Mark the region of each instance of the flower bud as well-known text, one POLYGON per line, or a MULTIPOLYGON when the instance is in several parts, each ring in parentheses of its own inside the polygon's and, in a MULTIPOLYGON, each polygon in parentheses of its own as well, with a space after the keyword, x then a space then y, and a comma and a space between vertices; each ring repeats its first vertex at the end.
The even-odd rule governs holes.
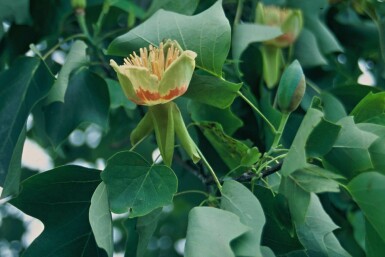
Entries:
POLYGON ((281 28, 283 35, 277 37, 271 40, 264 42, 266 44, 275 46, 281 48, 287 47, 293 43, 297 38, 303 26, 303 20, 301 11, 296 9, 285 9, 274 6, 265 6, 264 7, 262 3, 258 3, 256 13, 256 23, 258 23, 270 26, 276 26, 281 28))
POLYGON ((303 73, 302 69, 298 61, 296 60, 287 67, 282 76, 279 85, 277 93, 277 103, 280 109, 284 113, 290 113, 294 111, 299 105, 302 99, 305 92, 306 86, 305 77, 303 73))
POLYGON ((118 78, 125 94, 129 99, 137 104, 150 106, 159 104, 163 104, 173 100, 186 92, 193 74, 195 66, 195 59, 197 55, 195 52, 189 50, 183 51, 176 41, 168 40, 165 44, 160 43, 159 49, 151 45, 147 48, 141 48, 138 56, 135 52, 125 59, 123 65, 118 65, 114 60, 110 60, 110 64, 117 73, 118 78))
POLYGON ((86 7, 86 0, 71 0, 71 5, 73 9, 85 9, 86 7))

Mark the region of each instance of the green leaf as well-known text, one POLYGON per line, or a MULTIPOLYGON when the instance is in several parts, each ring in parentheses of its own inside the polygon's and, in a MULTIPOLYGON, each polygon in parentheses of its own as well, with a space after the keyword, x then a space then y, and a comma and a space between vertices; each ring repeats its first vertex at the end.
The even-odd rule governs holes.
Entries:
POLYGON ((58 77, 51 90, 47 98, 47 105, 53 102, 58 101, 64 103, 67 90, 69 83, 71 73, 77 69, 85 65, 89 61, 86 54, 87 46, 83 41, 77 40, 71 47, 71 49, 68 54, 66 58, 65 62, 60 71, 58 77))
POLYGON ((367 220, 366 219, 365 226, 366 230, 365 231, 365 249, 367 256, 368 257, 374 257, 381 256, 385 251, 385 240, 382 239, 372 224, 367 220))
POLYGON ((109 100, 108 89, 105 81, 98 75, 92 72, 87 69, 83 68, 71 76, 65 96, 64 103, 60 102, 54 102, 47 106, 46 107, 45 112, 46 130, 52 144, 56 147, 76 128, 81 124, 85 122, 88 122, 96 124, 100 126, 106 131, 108 124, 109 100))
POLYGON ((143 216, 158 208, 172 203, 172 199, 177 190, 177 179, 173 171, 165 165, 151 165, 137 153, 126 151, 117 154, 107 161, 107 166, 101 176, 107 187, 111 210, 116 213, 124 213, 130 211, 130 217, 134 217, 143 216))
POLYGON ((155 132, 157 143, 162 157, 164 162, 167 166, 171 166, 174 151, 175 133, 174 127, 173 106, 173 101, 168 103, 159 105, 151 106, 149 108, 149 113, 152 120, 153 125, 155 132))
POLYGON ((10 203, 18 208, 25 213, 34 217, 42 221, 45 227, 44 231, 32 243, 22 255, 26 257, 57 256, 67 257, 80 256, 107 256, 104 251, 98 248, 92 232, 88 217, 89 208, 92 195, 100 182, 100 171, 76 166, 69 165, 61 167, 35 175, 22 182, 22 189, 17 198, 13 199, 10 203))
POLYGON ((385 194, 385 190, 384 186, 385 182, 385 175, 381 174, 377 172, 368 172, 359 175, 352 180, 348 185, 348 189, 354 200, 358 205, 364 213, 365 217, 370 223, 381 239, 385 242, 385 198, 382 196, 385 194))
POLYGON ((288 204, 293 221, 298 223, 304 221, 306 214, 310 201, 310 193, 306 191, 301 187, 289 176, 283 176, 280 183, 279 192, 287 198, 288 204))
POLYGON ((230 246, 230 242, 247 232, 249 228, 242 224, 238 216, 230 212, 210 207, 195 207, 190 211, 189 216, 186 240, 185 255, 187 257, 215 257, 219 256, 224 257, 236 257, 230 246))
POLYGON ((371 91, 367 96, 360 101, 352 111, 350 115, 354 116, 355 123, 373 123, 381 125, 385 125, 385 92, 373 94, 371 91))
POLYGON ((213 6, 201 13, 193 16, 187 16, 167 11, 160 10, 143 23, 131 30, 127 33, 115 39, 110 45, 108 49, 108 54, 113 55, 125 56, 134 51, 138 51, 140 47, 147 47, 148 44, 157 45, 164 39, 170 39, 177 40, 184 50, 191 50, 197 53, 196 66, 209 72, 221 77, 222 73, 222 67, 229 51, 231 33, 229 23, 225 15, 220 0, 213 5, 213 6))
POLYGON ((113 242, 112 219, 110 211, 107 192, 105 183, 101 182, 96 189, 91 199, 91 203, 89 211, 89 219, 93 234, 94 234, 97 245, 101 248, 104 249, 109 257, 113 257, 113 242))
POLYGON ((136 104, 129 100, 128 99, 125 95, 119 83, 115 80, 109 79, 105 79, 105 80, 107 84, 109 92, 110 98, 110 108, 115 109, 121 107, 125 107, 126 109, 133 110, 136 108, 136 104))
POLYGON ((364 131, 369 132, 373 134, 378 136, 379 137, 385 137, 385 126, 380 125, 371 123, 359 123, 361 124, 357 124, 357 128, 364 131))
POLYGON ((167 0, 153 0, 149 8, 146 15, 149 17, 150 16, 156 12, 157 10, 162 9, 182 14, 191 15, 193 14, 197 6, 198 6, 199 0, 181 0, 177 1, 167 0))
POLYGON ((234 28, 232 47, 233 60, 240 60, 241 55, 248 45, 254 42, 261 42, 265 41, 270 40, 279 36, 283 34, 279 27, 262 25, 260 24, 246 23, 242 23, 235 26, 234 28))
POLYGON ((27 0, 4 0, 0 2, 0 21, 6 20, 11 22, 15 22, 17 24, 29 24, 31 19, 29 12, 29 1, 27 0))
POLYGON ((341 129, 341 126, 328 121, 323 118, 321 120, 313 130, 310 134, 306 143, 306 153, 308 157, 317 157, 322 156, 329 152, 337 139, 339 133, 341 129))
POLYGON ((222 127, 219 123, 213 122, 199 122, 197 124, 202 131, 205 136, 214 148, 225 163, 230 169, 234 169, 240 165, 243 157, 247 154, 249 147, 243 143, 229 136, 224 132, 222 127))
POLYGON ((228 108, 233 102, 236 97, 238 92, 242 85, 241 83, 236 84, 213 76, 207 75, 199 75, 195 73, 192 78, 192 80, 187 91, 183 96, 187 97, 195 101, 212 106, 223 109, 228 108))
POLYGON ((294 45, 295 53, 295 58, 298 59, 303 67, 311 67, 325 65, 329 64, 326 59, 325 59, 317 46, 317 42, 315 37, 312 32, 305 28, 303 29, 294 45))
POLYGON ((162 213, 162 208, 158 208, 146 215, 138 218, 136 226, 136 230, 139 235, 136 256, 139 257, 145 256, 145 254, 147 250, 148 243, 149 243, 152 236, 156 229, 160 216, 162 213))
POLYGON ((294 231, 294 227, 287 200, 283 195, 279 193, 278 194, 270 189, 259 185, 256 185, 254 189, 254 193, 260 202, 262 206, 266 219, 266 223, 263 230, 262 244, 271 248, 276 254, 280 256, 285 253, 295 251, 303 248, 294 231))
POLYGON ((243 121, 231 111, 230 107, 224 109, 220 109, 204 104, 192 100, 188 107, 191 113, 191 117, 193 121, 198 122, 207 121, 216 122, 222 125, 224 131, 229 135, 231 135, 243 125, 243 121))
MULTIPOLYGON (((22 146, 22 139, 21 134, 28 116, 35 105, 48 94, 53 82, 53 78, 44 63, 41 62, 39 58, 22 57, 16 60, 14 64, 7 70, 0 74, 0 99, 2 103, 0 106, 0 124, 2 124, 0 131, 0 185, 2 186, 7 176, 8 172, 17 172, 16 163, 21 161, 20 155, 22 146), (16 159, 17 155, 19 158, 18 162, 16 159)), ((18 184, 15 187, 12 193, 18 192, 18 184)))
POLYGON ((310 202, 303 222, 296 221, 295 224, 298 236, 299 239, 306 249, 307 255, 310 256, 327 256, 346 257, 351 256, 341 246, 339 242, 333 233, 332 234, 333 230, 337 229, 338 227, 332 220, 328 215, 323 208, 321 203, 316 195, 312 193, 310 197, 310 202))
POLYGON ((332 149, 324 156, 323 160, 336 169, 345 177, 350 178, 360 172, 373 169, 373 165, 368 148, 379 137, 371 133, 360 130, 354 123, 352 115, 341 120, 337 124, 343 126, 332 149))
POLYGON ((318 110, 313 108, 309 108, 304 118, 291 146, 282 166, 281 173, 285 176, 289 175, 297 169, 305 167, 306 163, 306 155, 305 148, 307 140, 313 130, 319 123, 322 120, 323 114, 322 112, 318 110))
POLYGON ((314 48, 318 46, 324 54, 329 54, 333 52, 342 52, 343 50, 336 38, 333 34, 320 19, 320 10, 324 9, 327 5, 327 1, 323 0, 315 0, 310 2, 306 0, 288 0, 287 3, 289 7, 298 8, 302 10, 304 18, 304 24, 305 28, 310 30, 317 39, 317 45, 314 46, 314 48))
POLYGON ((372 92, 376 93, 381 91, 379 88, 360 85, 358 84, 355 84, 351 85, 335 87, 330 89, 329 92, 339 99, 343 104, 345 108, 348 113, 352 111, 359 102, 366 96, 372 92))
POLYGON ((252 229, 232 242, 232 248, 237 256, 254 256, 256 257, 261 256, 261 243, 262 231, 266 221, 262 207, 257 198, 244 186, 238 182, 232 180, 224 182, 222 192, 221 209, 232 212, 238 216, 243 224, 251 228, 252 229))
POLYGON ((336 174, 324 169, 314 165, 309 164, 305 167, 297 170, 289 175, 293 182, 305 191, 308 192, 320 193, 325 192, 339 192, 339 183, 335 179, 344 179, 340 175, 336 174))
POLYGON ((320 96, 323 106, 323 110, 325 117, 326 120, 333 122, 337 122, 341 119, 347 116, 347 114, 344 105, 333 95, 327 92, 322 91, 320 96))
POLYGON ((26 138, 26 134, 25 129, 23 129, 15 146, 12 157, 9 163, 8 173, 7 174, 4 182, 2 194, 1 192, 1 198, 5 198, 5 197, 18 194, 21 180, 22 170, 21 163, 24 144, 26 138))
POLYGON ((370 155, 371 160, 373 164, 374 169, 379 171, 384 174, 385 174, 385 137, 380 137, 372 143, 368 150, 370 155))

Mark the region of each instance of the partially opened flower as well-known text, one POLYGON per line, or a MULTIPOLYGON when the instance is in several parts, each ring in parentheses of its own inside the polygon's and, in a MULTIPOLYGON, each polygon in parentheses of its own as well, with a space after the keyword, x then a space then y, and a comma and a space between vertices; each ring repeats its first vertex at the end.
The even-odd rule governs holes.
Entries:
POLYGON ((147 105, 149 106, 166 103, 185 93, 190 82, 195 66, 195 59, 197 55, 195 52, 188 50, 183 51, 176 41, 168 40, 165 44, 160 43, 159 48, 150 45, 149 48, 141 48, 138 56, 135 52, 124 59, 124 65, 118 65, 114 60, 110 60, 110 64, 117 73, 119 81, 127 97, 132 101, 140 105, 147 105))
POLYGON ((283 35, 277 37, 271 40, 264 42, 266 44, 271 45, 282 48, 291 45, 297 38, 301 30, 303 25, 303 21, 302 14, 300 10, 280 8, 275 6, 264 6, 263 4, 259 3, 257 7, 257 12, 256 23, 272 26, 276 26, 281 28, 283 35))

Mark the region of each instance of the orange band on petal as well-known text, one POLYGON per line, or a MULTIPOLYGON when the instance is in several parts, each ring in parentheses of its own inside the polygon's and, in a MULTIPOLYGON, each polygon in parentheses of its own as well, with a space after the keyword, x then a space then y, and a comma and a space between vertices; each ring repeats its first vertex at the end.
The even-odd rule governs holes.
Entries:
POLYGON ((143 90, 142 88, 139 88, 136 92, 137 97, 141 99, 142 101, 141 103, 137 103, 137 100, 136 103, 139 104, 150 104, 153 102, 159 102, 159 100, 165 100, 169 101, 183 94, 187 91, 187 86, 185 85, 181 85, 183 86, 170 90, 168 94, 162 96, 157 92, 151 92, 147 90, 143 90))

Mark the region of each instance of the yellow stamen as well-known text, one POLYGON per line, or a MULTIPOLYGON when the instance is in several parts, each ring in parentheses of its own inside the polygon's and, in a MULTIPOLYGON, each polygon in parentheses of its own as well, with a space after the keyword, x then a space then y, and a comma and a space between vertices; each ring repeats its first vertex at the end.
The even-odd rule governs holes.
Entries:
POLYGON ((164 73, 167 69, 180 55, 180 51, 172 44, 166 51, 167 53, 165 58, 165 52, 163 48, 164 46, 162 42, 161 42, 158 48, 151 45, 147 48, 140 48, 139 52, 139 56, 134 52, 124 59, 124 65, 133 66, 143 67, 148 69, 151 73, 157 76, 160 81, 164 73))

